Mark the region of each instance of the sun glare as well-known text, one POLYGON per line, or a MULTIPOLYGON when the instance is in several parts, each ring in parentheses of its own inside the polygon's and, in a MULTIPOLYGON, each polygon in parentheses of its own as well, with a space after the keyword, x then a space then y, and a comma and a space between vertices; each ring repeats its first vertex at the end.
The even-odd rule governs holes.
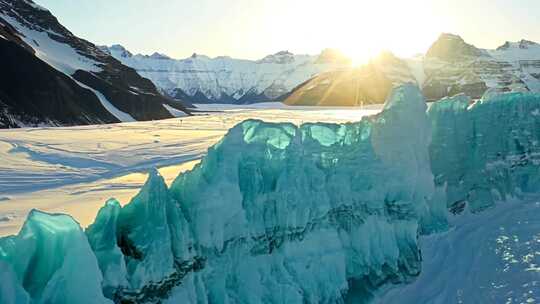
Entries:
MULTIPOLYGON (((367 62, 382 51, 389 51, 402 56, 410 56, 420 52, 424 52, 442 31, 443 21, 439 20, 431 20, 430 7, 430 2, 420 0, 402 1, 381 0, 377 1, 350 0, 335 0, 330 3, 318 1, 299 1, 295 2, 296 7, 294 16, 289 16, 289 20, 294 19, 296 24, 306 24, 311 32, 303 32, 301 43, 305 45, 305 49, 315 49, 324 46, 338 49, 351 58, 356 66, 367 62)), ((286 30, 290 32, 290 24, 286 30)))

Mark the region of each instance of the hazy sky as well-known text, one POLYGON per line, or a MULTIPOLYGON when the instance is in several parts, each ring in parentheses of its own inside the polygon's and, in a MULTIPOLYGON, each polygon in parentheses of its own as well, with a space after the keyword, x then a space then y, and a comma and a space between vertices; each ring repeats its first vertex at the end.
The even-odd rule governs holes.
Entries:
POLYGON ((120 43, 135 53, 149 54, 157 51, 178 58, 190 56, 194 52, 211 56, 226 55, 239 58, 257 59, 280 50, 288 50, 292 52, 316 54, 328 47, 338 48, 358 61, 373 55, 385 49, 400 55, 410 55, 425 51, 441 32, 449 32, 459 34, 468 42, 484 48, 495 48, 507 40, 516 41, 523 38, 540 41, 540 0, 362 0, 138 0, 35 0, 40 4, 51 10, 65 26, 77 35, 98 44, 120 43))

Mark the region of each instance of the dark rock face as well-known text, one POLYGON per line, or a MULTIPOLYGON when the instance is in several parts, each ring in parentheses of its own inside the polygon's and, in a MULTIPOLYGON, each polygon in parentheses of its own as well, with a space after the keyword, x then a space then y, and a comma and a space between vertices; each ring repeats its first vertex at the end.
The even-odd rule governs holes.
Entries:
POLYGON ((36 126, 40 124, 59 125, 71 125, 109 123, 119 122, 119 120, 106 110, 92 92, 77 85, 72 79, 56 70, 33 55, 30 51, 13 41, 0 39, 0 91, 0 108, 4 108, 0 113, 0 128, 8 128, 24 126, 36 126))
POLYGON ((77 80, 99 91, 106 96, 108 100, 115 100, 114 106, 123 112, 128 113, 136 120, 145 121, 150 120, 171 118, 171 114, 162 106, 163 97, 157 94, 151 94, 137 93, 130 90, 123 90, 117 87, 97 76, 89 72, 79 70, 72 76, 77 80))
MULTIPOLYGON (((0 63, 3 68, 0 72, 2 79, 12 78, 0 83, 0 94, 2 102, 10 107, 10 113, 19 113, 27 122, 35 120, 45 124, 69 125, 118 122, 117 118, 107 111, 92 92, 79 86, 69 76, 103 94, 112 105, 138 120, 152 120, 173 117, 162 105, 166 104, 183 111, 188 112, 180 101, 161 95, 151 81, 142 77, 134 70, 124 65, 92 43, 77 37, 59 23, 57 19, 48 11, 37 7, 33 2, 26 0, 0 0, 0 33, 5 39, 0 39, 0 63), (78 70, 72 75, 64 75, 36 57, 34 49, 40 47, 37 43, 30 45, 24 42, 22 33, 17 30, 17 26, 39 32, 46 32, 50 39, 67 45, 80 55, 96 62, 101 71, 97 72, 78 70), (8 20, 14 20, 18 25, 10 24, 8 20)), ((12 127, 15 125, 11 124, 3 127, 12 127)))

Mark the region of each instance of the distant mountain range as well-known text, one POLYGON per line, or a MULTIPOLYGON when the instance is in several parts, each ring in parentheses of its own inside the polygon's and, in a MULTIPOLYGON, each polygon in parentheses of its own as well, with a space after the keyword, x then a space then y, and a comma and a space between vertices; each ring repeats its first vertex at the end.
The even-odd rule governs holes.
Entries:
POLYGON ((203 55, 193 54, 190 58, 176 60, 165 55, 157 53, 150 55, 133 54, 121 45, 114 45, 110 47, 102 46, 102 50, 110 54, 124 64, 133 68, 142 76, 152 80, 163 93, 172 97, 195 103, 228 103, 241 104, 277 100, 283 100, 293 89, 307 80, 323 72, 333 71, 350 67, 350 60, 337 51, 330 49, 324 50, 319 56, 303 55, 295 55, 285 50, 265 57, 259 60, 251 60, 235 59, 224 56, 212 58, 203 55))
POLYGON ((212 58, 195 54, 189 58, 177 60, 162 54, 144 55, 134 55, 120 45, 101 48, 123 63, 134 68, 143 76, 152 80, 164 94, 196 103, 232 103, 239 104, 277 100, 293 105, 349 106, 384 102, 391 88, 399 84, 410 82, 418 84, 428 99, 433 100, 447 96, 462 93, 478 99, 489 89, 500 91, 529 91, 540 92, 540 45, 531 41, 507 42, 495 50, 481 49, 467 43, 458 35, 442 34, 426 53, 412 58, 400 58, 387 51, 360 68, 352 67, 349 60, 338 52, 326 49, 319 56, 295 55, 286 51, 274 54, 257 61, 234 59, 227 57, 212 58))
POLYGON ((160 94, 152 82, 142 77, 133 69, 126 66, 90 42, 77 37, 59 23, 57 19, 47 10, 29 0, 0 0, 0 128, 32 126, 53 126, 110 123, 125 121, 150 120, 168 118, 189 113, 182 102, 160 94))
POLYGON ((313 105, 346 106, 376 103, 382 103, 393 86, 409 82, 418 84, 428 100, 436 100, 444 97, 463 93, 474 98, 480 98, 488 91, 525 91, 540 92, 540 44, 531 41, 507 42, 494 50, 480 49, 465 42, 460 36, 443 33, 424 55, 413 58, 399 58, 390 53, 384 53, 363 67, 323 73, 311 79, 291 92, 284 102, 291 105, 313 105))
POLYGON ((494 50, 481 49, 465 42, 461 37, 450 34, 442 34, 426 53, 412 58, 400 58, 386 52, 361 67, 352 67, 351 61, 336 50, 328 49, 317 55, 296 55, 284 50, 257 60, 247 60, 222 57, 211 58, 197 54, 185 59, 174 59, 164 54, 134 55, 120 44, 109 47, 95 45, 72 34, 47 10, 28 0, 0 0, 0 128, 32 126, 59 126, 161 119, 190 114, 188 108, 194 103, 227 103, 242 104, 271 101, 280 101, 292 105, 351 106, 383 102, 392 88, 397 85, 411 82, 419 85, 428 100, 435 100, 447 96, 463 93, 477 99, 488 91, 527 91, 540 92, 540 45, 531 41, 507 42, 494 50))

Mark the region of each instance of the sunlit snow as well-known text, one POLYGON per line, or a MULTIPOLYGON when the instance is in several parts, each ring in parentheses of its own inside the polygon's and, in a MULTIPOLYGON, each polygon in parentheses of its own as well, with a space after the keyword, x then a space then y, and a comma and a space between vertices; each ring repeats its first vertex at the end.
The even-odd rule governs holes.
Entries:
POLYGON ((106 199, 113 196, 125 202, 138 191, 147 176, 136 172, 144 172, 153 167, 159 167, 165 178, 171 180, 181 171, 178 166, 189 169, 192 165, 191 161, 200 159, 206 152, 207 148, 217 142, 230 127, 248 118, 258 118, 266 121, 302 123, 319 121, 334 122, 358 121, 364 115, 374 114, 379 111, 376 107, 367 110, 344 108, 294 108, 268 103, 249 107, 212 105, 202 109, 209 111, 196 116, 157 121, 60 128, 41 128, 0 130, 0 214, 6 214, 6 218, 0 221, 0 235, 16 233, 30 208, 38 208, 45 211, 66 212, 72 215, 85 226, 93 221, 96 213, 106 199))

